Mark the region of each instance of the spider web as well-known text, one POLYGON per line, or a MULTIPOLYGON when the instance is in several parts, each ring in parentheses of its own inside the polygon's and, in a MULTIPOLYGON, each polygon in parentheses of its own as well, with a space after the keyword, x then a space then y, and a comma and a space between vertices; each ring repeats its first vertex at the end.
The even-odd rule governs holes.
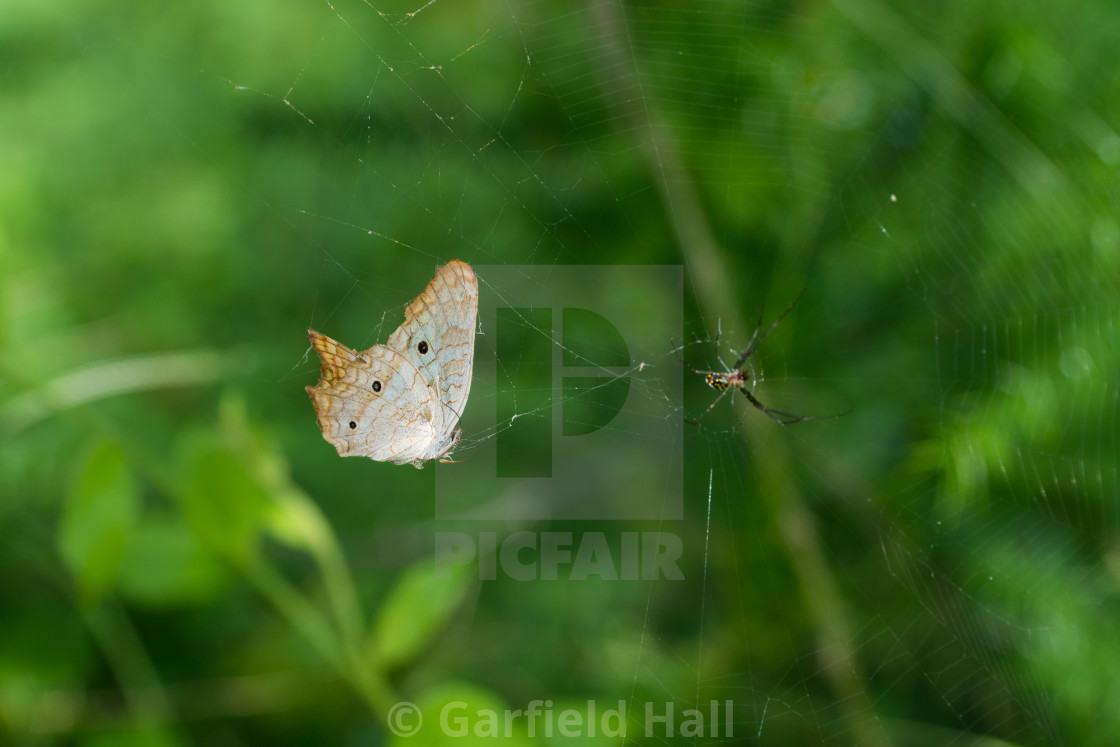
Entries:
MULTIPOLYGON (((1109 79, 1099 74, 1120 20, 1106 4, 1096 25, 1051 8, 897 10, 852 0, 794 9, 762 3, 394 3, 335 1, 286 6, 227 4, 191 11, 191 22, 210 30, 197 47, 131 50, 126 77, 178 73, 163 87, 169 100, 132 113, 179 143, 186 172, 206 182, 210 162, 236 163, 237 185, 189 192, 175 214, 184 226, 213 213, 244 226, 227 256, 269 271, 260 292, 261 318, 236 321, 229 333, 282 350, 266 403, 289 403, 316 369, 296 343, 305 324, 358 349, 387 340, 437 265, 458 257, 477 267, 682 266, 681 327, 654 330, 664 345, 635 348, 623 366, 606 365, 517 304, 507 318, 526 353, 542 343, 617 382, 659 422, 681 426, 669 440, 681 463, 681 517, 644 481, 629 498, 653 503, 652 518, 604 521, 513 517, 483 525, 430 513, 431 482, 407 482, 401 468, 292 450, 292 468, 339 530, 358 578, 383 577, 430 551, 433 533, 455 527, 607 534, 617 549, 622 532, 669 532, 682 539, 681 580, 485 580, 472 615, 402 685, 409 694, 466 679, 512 709, 537 699, 629 705, 628 741, 642 741, 644 703, 687 709, 732 701, 733 740, 796 744, 1106 744, 1119 730, 1115 635, 1120 557, 1116 459, 1119 433, 1116 174, 1120 151, 1109 79), (808 416, 853 411, 839 420, 778 425, 734 393, 689 427, 718 394, 679 363, 718 372, 747 346, 764 303, 766 326, 804 289, 804 298, 745 365, 751 393, 768 406, 808 416), (240 128, 252 134, 231 146, 212 132, 240 128)), ((504 435, 578 399, 557 386, 541 401, 530 364, 503 362, 500 333, 483 322, 476 345, 513 390, 511 414, 470 422, 478 413, 501 412, 503 394, 475 381, 461 454, 495 448, 504 435)), ((481 290, 499 302, 549 285, 535 276, 523 285, 479 271, 481 290)), ((643 434, 610 419, 598 429, 621 451, 643 434)), ((630 458, 605 449, 593 463, 657 465, 642 453, 630 458)), ((314 428, 305 403, 277 405, 301 429, 314 428)), ((643 317, 643 288, 613 288, 643 317)), ((722 741, 728 734, 666 737, 658 726, 657 741, 722 741)))
MULTIPOLYGON (((431 225, 408 232, 332 208, 316 217, 372 230, 429 266, 438 248, 486 262, 562 265, 596 253, 607 261, 646 264, 683 260, 697 305, 684 342, 639 365, 672 366, 678 350, 700 370, 736 359, 763 297, 777 311, 807 282, 806 299, 751 362, 752 389, 766 405, 808 414, 856 410, 845 422, 777 428, 739 401, 741 425, 721 402, 684 441, 686 584, 654 584, 629 602, 642 623, 618 634, 632 651, 609 676, 631 679, 630 703, 674 701, 680 709, 731 698, 739 733, 783 741, 959 743, 982 734, 1021 744, 1062 743, 1090 713, 1102 714, 1113 685, 1091 655, 1108 637, 1091 612, 1116 604, 1106 560, 1117 527, 1116 454, 1115 305, 1104 300, 1087 264, 1070 262, 1068 252, 1113 253, 1116 226, 1104 213, 1090 233, 1073 227, 1080 200, 1102 207, 1109 202, 1098 187, 1071 184, 1097 154, 1063 147, 1006 120, 993 103, 961 78, 909 21, 841 3, 839 17, 808 22, 796 35, 847 23, 835 49, 819 56, 780 47, 785 19, 761 6, 713 5, 686 10, 643 4, 594 3, 576 13, 537 3, 513 4, 437 43, 427 34, 457 12, 444 2, 409 11, 331 6, 357 47, 378 59, 349 134, 385 112, 414 119, 420 151, 391 171, 375 163, 385 150, 374 141, 355 149, 360 184, 334 183, 358 202, 375 190, 431 225), (892 55, 913 66, 932 59, 945 92, 875 68, 892 55), (767 240, 717 261, 723 277, 714 283, 702 266, 713 258, 667 238, 716 246, 767 240), (856 159, 844 155, 845 132, 879 126, 856 159), (968 126, 947 102, 955 94, 972 97, 977 120, 968 126), (611 252, 615 236, 660 234, 659 241, 627 243, 627 254, 611 252), (1058 685, 1083 672, 1098 672, 1097 684, 1073 692, 1058 685), (910 58, 892 45, 891 25, 917 40, 910 58), (945 134, 969 126, 980 144, 959 144, 945 134), (527 129, 521 123, 543 109, 554 121, 527 129), (963 173, 943 174, 942 158, 954 159, 963 173), (767 212, 740 208, 753 198, 773 207, 767 212), (503 243, 512 224, 521 230, 514 249, 503 243), (471 82, 490 73, 498 78, 489 88, 471 82), (884 153, 894 153, 900 168, 883 167, 884 153)), ((667 417, 696 417, 713 398, 693 379, 682 403, 655 377, 638 379, 633 395, 664 403, 667 417)), ((1013 85, 1021 59, 1008 50, 992 55, 988 80, 1013 85)), ((357 287, 368 282, 360 259, 328 254, 357 287)), ((1106 715, 1087 734, 1115 733, 1106 715)), ((1095 144, 1104 147, 1116 137, 1103 124, 1095 144)), ((529 695, 495 684, 513 704, 529 695)), ((603 692, 576 676, 575 692, 603 692)), ((309 87, 298 84, 287 98, 296 103, 309 87)), ((478 435, 494 438, 512 419, 478 435)))
MULTIPOLYGON (((572 591, 577 604, 641 619, 615 633, 625 651, 602 677, 629 684, 628 703, 672 702, 682 709, 730 698, 738 737, 831 743, 956 743, 987 735, 1021 744, 1062 743, 1074 733, 1111 733, 1108 668, 1092 661, 1109 628, 1093 614, 1116 604, 1107 562, 1117 526, 1116 473, 1115 305, 1103 300, 1088 264, 1070 262, 1068 252, 1114 252, 1116 224, 1103 215, 1089 233, 1073 227, 1080 201, 1108 204, 1095 182, 1075 188, 1068 156, 1092 162, 1094 153, 1068 152, 1005 120, 992 103, 959 77, 909 21, 842 4, 839 17, 809 21, 795 35, 834 34, 841 48, 817 55, 780 45, 788 19, 762 6, 712 5, 682 11, 650 4, 595 3, 575 11, 538 3, 513 4, 468 18, 448 2, 414 8, 335 3, 321 28, 366 65, 348 120, 327 126, 309 102, 321 92, 308 73, 335 65, 321 51, 310 54, 282 101, 302 114, 313 139, 332 141, 342 168, 327 180, 328 206, 284 210, 334 276, 319 281, 315 322, 352 318, 354 303, 331 306, 335 285, 362 292, 357 306, 422 283, 425 271, 380 273, 362 255, 391 252, 396 266, 427 268, 454 255, 482 264, 557 265, 597 261, 638 264, 684 263, 693 300, 684 340, 625 369, 635 396, 662 403, 667 418, 696 417, 716 395, 690 376, 684 401, 656 374, 680 353, 696 368, 718 371, 747 345, 763 298, 775 314, 806 285, 805 300, 748 363, 752 390, 767 405, 810 415, 855 410, 845 422, 777 427, 736 396, 724 399, 684 440, 685 482, 685 584, 651 583, 605 608, 572 591), (920 41, 907 64, 936 59, 949 94, 875 68, 900 53, 887 38, 892 24, 920 41), (944 137, 965 125, 947 101, 958 87, 975 100, 977 145, 944 137), (879 133, 846 157, 845 134, 878 126, 879 133), (1059 685, 1084 672, 1097 684, 1071 691, 1059 685), (676 242, 724 246, 722 260, 676 242), (955 160, 962 173, 944 174, 944 158, 955 160), (723 276, 714 282, 704 265, 714 261, 723 276), (752 198, 770 209, 743 210, 752 198)), ((566 676, 565 694, 603 697, 609 690, 587 673, 566 676)), ((1015 51, 993 54, 988 75, 1013 86, 1015 51)), ((482 443, 541 410, 529 406, 473 435, 482 443)), ((489 682, 514 707, 532 693, 497 679, 489 682)), ((527 331, 563 348, 562 338, 523 317, 527 331)), ((382 340, 396 324, 391 314, 366 340, 382 340)), ((1115 137, 1102 125, 1100 147, 1115 137)))

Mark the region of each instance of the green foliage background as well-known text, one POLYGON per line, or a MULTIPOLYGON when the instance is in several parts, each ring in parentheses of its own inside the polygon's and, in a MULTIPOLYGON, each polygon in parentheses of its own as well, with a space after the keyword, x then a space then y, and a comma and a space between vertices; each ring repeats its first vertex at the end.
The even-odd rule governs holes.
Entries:
MULTIPOLYGON (((375 744, 393 741, 384 721, 397 700, 519 709, 536 697, 563 703, 736 700, 737 740, 793 744, 1113 744, 1120 733, 1117 454, 1120 102, 1120 9, 1102 0, 1070 10, 1051 3, 674 3, 437 2, 426 6, 348 2, 69 3, 10 0, 0 12, 0 610, 0 741, 24 745, 375 744), (716 411, 686 439, 685 583, 478 582, 470 569, 443 580, 432 577, 432 472, 339 458, 321 441, 302 387, 316 379, 303 331, 311 323, 360 348, 384 339, 437 264, 456 257, 478 264, 683 264, 689 288, 685 357, 706 368, 715 321, 744 338, 763 299, 772 313, 808 285, 804 302, 768 343, 778 406, 823 412, 852 407, 847 419, 784 431, 755 413, 716 411)), ((649 526, 542 523, 534 531, 639 531, 649 526)), ((712 394, 693 380, 674 417, 704 409, 712 394)), ((404 744, 439 743, 432 727, 404 744)))

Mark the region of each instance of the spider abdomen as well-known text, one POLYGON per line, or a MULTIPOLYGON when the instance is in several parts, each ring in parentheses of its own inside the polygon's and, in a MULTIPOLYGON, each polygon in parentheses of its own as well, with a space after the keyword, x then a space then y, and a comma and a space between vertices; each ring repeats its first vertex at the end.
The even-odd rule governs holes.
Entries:
POLYGON ((724 391, 730 388, 743 388, 746 383, 746 378, 744 373, 740 371, 732 371, 723 373, 708 373, 705 380, 708 386, 718 391, 724 391))

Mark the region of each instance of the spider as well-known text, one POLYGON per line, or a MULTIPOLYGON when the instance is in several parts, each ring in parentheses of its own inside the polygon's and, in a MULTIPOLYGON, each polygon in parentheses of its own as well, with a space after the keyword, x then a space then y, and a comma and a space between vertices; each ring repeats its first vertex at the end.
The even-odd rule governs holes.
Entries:
MULTIPOLYGON (((851 412, 850 410, 835 414, 822 416, 804 416, 768 407, 759 401, 746 386, 755 383, 750 374, 742 370, 744 364, 757 350, 783 319, 798 303, 806 290, 802 290, 786 310, 782 313, 759 338, 764 316, 764 304, 760 312, 759 321, 746 348, 740 355, 732 367, 727 367, 718 356, 718 334, 717 338, 717 359, 725 367, 725 372, 704 371, 693 368, 675 350, 674 353, 680 362, 693 373, 704 376, 707 385, 721 393, 698 418, 685 420, 692 425, 697 425, 729 392, 740 391, 753 406, 782 426, 797 422, 839 418, 851 412)), ((738 415, 732 406, 732 413, 740 423, 738 415)))

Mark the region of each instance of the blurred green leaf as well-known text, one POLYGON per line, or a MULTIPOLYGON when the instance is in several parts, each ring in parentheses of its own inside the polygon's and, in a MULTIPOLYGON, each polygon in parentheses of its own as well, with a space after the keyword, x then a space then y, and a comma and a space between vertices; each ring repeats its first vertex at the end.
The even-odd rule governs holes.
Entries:
POLYGON ((219 406, 219 431, 244 466, 246 472, 270 498, 266 525, 261 527, 274 539, 296 549, 306 550, 319 557, 335 548, 335 542, 329 525, 319 508, 290 477, 287 461, 282 451, 263 433, 251 426, 245 398, 240 392, 224 394, 219 406))
POLYGON ((445 579, 437 577, 435 563, 431 558, 415 563, 402 573, 379 610, 373 628, 372 651, 382 667, 389 668, 411 661, 446 623, 471 585, 470 566, 454 567, 445 579))
MULTIPOLYGON (((476 736, 475 729, 480 723, 480 712, 494 712, 501 719, 508 706, 495 693, 476 685, 460 682, 449 682, 422 694, 415 702, 423 718, 421 726, 415 734, 408 736, 391 735, 388 744, 412 747, 424 747, 453 744, 458 745, 491 744, 496 740, 491 736, 476 736)), ((498 722, 499 740, 503 745, 526 745, 531 742, 524 735, 524 718, 514 722, 509 738, 505 737, 504 723, 498 722)), ((406 715, 398 726, 406 728, 412 723, 406 715)), ((390 712, 390 726, 395 718, 390 712)))
POLYGON ((168 730, 160 727, 135 725, 129 727, 92 734, 78 743, 83 747, 177 747, 184 744, 183 740, 168 730))
POLYGON ((222 554, 238 562, 246 562, 255 552, 257 538, 265 522, 270 498, 249 472, 239 455, 235 453, 221 436, 211 431, 199 431, 186 437, 181 445, 180 463, 183 485, 179 494, 183 501, 185 513, 196 532, 222 554))
POLYGON ((119 578, 120 592, 129 600, 157 607, 201 602, 215 597, 227 584, 229 577, 225 567, 206 547, 199 543, 197 536, 176 516, 146 518, 134 531, 119 578))
POLYGON ((83 601, 93 604, 98 602, 113 586, 136 520, 138 489, 135 479, 128 467, 123 451, 114 443, 101 441, 92 448, 75 478, 61 518, 58 539, 61 555, 76 579, 83 601))

